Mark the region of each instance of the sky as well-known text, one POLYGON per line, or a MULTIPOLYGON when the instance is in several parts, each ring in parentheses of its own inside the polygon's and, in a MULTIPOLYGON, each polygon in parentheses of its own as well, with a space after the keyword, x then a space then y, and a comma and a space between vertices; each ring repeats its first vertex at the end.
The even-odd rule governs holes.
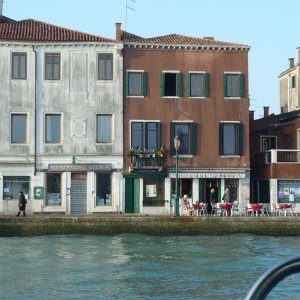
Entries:
POLYGON ((254 110, 256 119, 263 116, 263 106, 270 106, 270 113, 280 114, 279 89, 279 82, 278 75, 288 68, 288 58, 296 58, 296 48, 300 46, 300 40, 296 40, 299 24, 300 0, 178 0, 3 0, 3 15, 16 20, 33 19, 76 30, 98 35, 109 38, 115 38, 115 23, 122 23, 122 29, 144 37, 152 37, 176 33, 196 37, 212 36, 217 40, 245 44, 250 46, 249 57, 249 84, 250 110, 254 110))

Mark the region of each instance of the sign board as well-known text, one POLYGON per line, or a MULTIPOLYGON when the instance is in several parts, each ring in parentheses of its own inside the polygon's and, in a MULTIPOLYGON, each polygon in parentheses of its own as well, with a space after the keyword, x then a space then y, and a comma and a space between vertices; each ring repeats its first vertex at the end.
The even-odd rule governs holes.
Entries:
POLYGON ((87 171, 85 172, 92 171, 111 171, 112 169, 112 164, 49 164, 48 166, 48 170, 51 171, 87 171))
POLYGON ((44 187, 34 187, 34 198, 37 199, 44 199, 44 187))

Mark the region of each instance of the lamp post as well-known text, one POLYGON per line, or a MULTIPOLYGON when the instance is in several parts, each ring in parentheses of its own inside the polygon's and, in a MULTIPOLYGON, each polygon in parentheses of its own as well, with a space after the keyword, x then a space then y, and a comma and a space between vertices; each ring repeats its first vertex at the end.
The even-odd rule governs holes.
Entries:
POLYGON ((180 140, 177 135, 174 138, 174 147, 176 151, 176 173, 175 190, 175 207, 174 216, 178 217, 179 215, 179 205, 178 188, 178 150, 180 147, 180 140))

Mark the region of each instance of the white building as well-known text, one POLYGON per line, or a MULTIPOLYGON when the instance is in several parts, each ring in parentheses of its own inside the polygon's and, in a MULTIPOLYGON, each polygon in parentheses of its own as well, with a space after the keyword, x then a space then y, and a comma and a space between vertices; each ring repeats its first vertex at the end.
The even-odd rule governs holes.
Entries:
POLYGON ((50 212, 58 212, 68 214, 90 214, 98 212, 116 212, 122 209, 123 130, 122 79, 123 70, 122 43, 117 41, 64 28, 33 20, 14 21, 6 18, 0 25, 0 97, 1 101, 0 120, 0 192, 0 214, 14 214, 17 210, 18 193, 21 188, 29 197, 27 213, 50 212))

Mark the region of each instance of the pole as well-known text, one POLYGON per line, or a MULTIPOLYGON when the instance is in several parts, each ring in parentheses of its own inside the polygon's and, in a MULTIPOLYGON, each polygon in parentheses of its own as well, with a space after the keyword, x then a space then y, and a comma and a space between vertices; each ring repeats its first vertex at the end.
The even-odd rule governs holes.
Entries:
POLYGON ((179 206, 178 189, 178 147, 176 147, 176 174, 175 191, 175 216, 178 217, 179 217, 179 206))

